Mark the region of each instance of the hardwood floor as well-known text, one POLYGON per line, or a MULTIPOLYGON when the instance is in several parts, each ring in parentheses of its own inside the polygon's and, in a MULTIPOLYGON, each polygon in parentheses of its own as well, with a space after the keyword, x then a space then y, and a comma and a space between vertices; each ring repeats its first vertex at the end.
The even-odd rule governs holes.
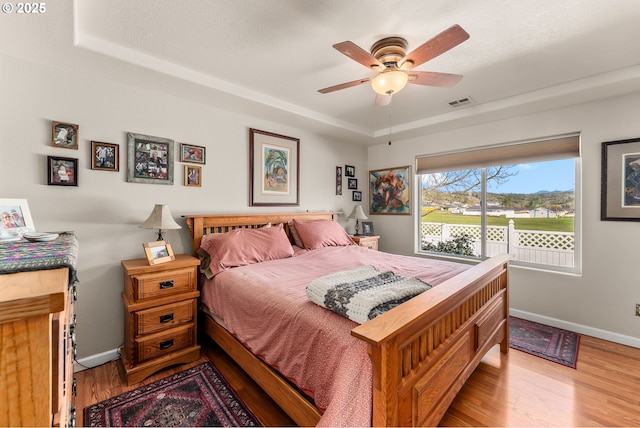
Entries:
MULTIPOLYGON (((497 346, 489 353, 467 382, 441 421, 442 426, 640 426, 640 349, 625 346, 582 335, 576 370, 511 349, 508 355, 501 355, 497 346)), ((205 339, 201 341, 203 352, 198 362, 173 368, 160 372, 141 383, 129 387, 123 384, 118 371, 118 360, 76 374, 78 394, 75 401, 79 417, 78 424, 82 424, 82 409, 87 405, 98 402, 208 359, 213 362, 241 398, 265 426, 290 426, 294 424, 261 389, 212 341, 205 339)))

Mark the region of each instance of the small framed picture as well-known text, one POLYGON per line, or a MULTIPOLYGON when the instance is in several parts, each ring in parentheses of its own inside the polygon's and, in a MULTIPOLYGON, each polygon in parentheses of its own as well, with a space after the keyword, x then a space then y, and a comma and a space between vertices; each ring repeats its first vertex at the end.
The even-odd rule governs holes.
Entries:
POLYGON ((358 188, 357 179, 351 178, 349 178, 348 181, 348 189, 352 189, 350 190, 356 189, 358 188))
POLYGON ((47 169, 48 167, 48 185, 73 186, 78 186, 78 159, 74 158, 57 157, 53 156, 48 156, 47 169))
POLYGON ((115 144, 91 141, 91 152, 92 156, 91 165, 91 169, 96 170, 115 171, 119 171, 119 145, 115 144))
POLYGON ((360 191, 353 191, 352 196, 352 201, 362 201, 362 192, 360 191))
POLYGON ((52 121, 52 146, 71 149, 78 149, 78 143, 79 139, 78 135, 79 125, 76 124, 52 121))
POLYGON ((181 143, 181 162, 188 162, 206 164, 206 148, 202 146, 191 145, 187 144, 181 143))
POLYGON ((175 258, 173 251, 169 242, 163 241, 156 241, 152 242, 143 244, 144 251, 149 264, 154 265, 171 261, 176 259, 175 258))
POLYGON ((373 222, 369 221, 364 221, 362 222, 361 222, 363 230, 363 235, 366 236, 373 236, 374 234, 373 222))
POLYGON ((35 226, 29 208, 28 203, 26 199, 14 199, 0 198, 0 216, 2 220, 0 227, 0 242, 12 241, 19 240, 22 232, 30 232, 35 231, 35 226))
POLYGON ((342 166, 336 166, 336 195, 342 195, 342 166))
POLYGON ((345 176, 348 177, 355 177, 355 167, 350 165, 345 165, 345 176))
POLYGON ((198 166, 190 165, 184 165, 184 185, 186 186, 201 187, 202 181, 202 167, 198 166))

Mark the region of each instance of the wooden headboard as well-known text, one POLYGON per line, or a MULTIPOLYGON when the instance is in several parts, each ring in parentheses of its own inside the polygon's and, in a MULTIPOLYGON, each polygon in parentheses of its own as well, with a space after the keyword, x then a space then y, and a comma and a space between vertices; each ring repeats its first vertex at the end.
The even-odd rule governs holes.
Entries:
POLYGON ((204 235, 215 233, 222 233, 239 228, 260 228, 268 223, 275 224, 283 223, 287 236, 290 236, 288 222, 293 219, 307 221, 327 219, 331 220, 335 219, 336 214, 332 212, 297 212, 293 213, 258 213, 236 214, 205 214, 183 215, 189 228, 192 239, 192 253, 195 255, 196 250, 200 247, 201 240, 204 235))

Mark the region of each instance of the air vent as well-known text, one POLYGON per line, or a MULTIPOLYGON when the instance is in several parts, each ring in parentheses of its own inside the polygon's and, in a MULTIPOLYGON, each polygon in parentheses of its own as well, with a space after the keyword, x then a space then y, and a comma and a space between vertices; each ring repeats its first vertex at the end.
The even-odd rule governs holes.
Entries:
POLYGON ((470 97, 466 97, 453 101, 449 102, 450 107, 460 107, 471 104, 475 103, 475 101, 470 97))

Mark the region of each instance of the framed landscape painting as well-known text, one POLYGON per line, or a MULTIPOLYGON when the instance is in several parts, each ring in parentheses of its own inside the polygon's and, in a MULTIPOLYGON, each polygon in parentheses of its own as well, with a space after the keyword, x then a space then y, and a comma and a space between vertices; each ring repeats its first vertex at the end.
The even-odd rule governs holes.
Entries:
POLYGON ((250 206, 299 206, 299 156, 300 139, 289 137, 255 129, 250 129, 250 206))
POLYGON ((411 166, 402 166, 396 167, 369 171, 369 214, 375 214, 410 215, 411 211, 411 166))

